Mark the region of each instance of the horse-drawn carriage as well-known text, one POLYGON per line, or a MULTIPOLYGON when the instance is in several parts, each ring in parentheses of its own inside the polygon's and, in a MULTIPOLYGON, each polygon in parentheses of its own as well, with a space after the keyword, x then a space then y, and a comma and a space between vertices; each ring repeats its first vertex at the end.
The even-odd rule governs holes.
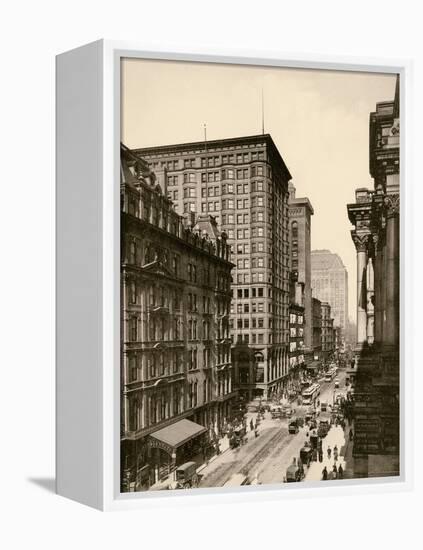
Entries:
POLYGON ((229 437, 229 444, 231 449, 237 448, 238 447, 242 445, 246 442, 246 430, 244 426, 237 426, 231 433, 229 437))

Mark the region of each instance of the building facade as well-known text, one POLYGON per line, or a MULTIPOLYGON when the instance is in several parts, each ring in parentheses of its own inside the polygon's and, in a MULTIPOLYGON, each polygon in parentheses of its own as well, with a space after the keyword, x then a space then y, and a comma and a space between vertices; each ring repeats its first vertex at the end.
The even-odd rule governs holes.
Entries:
POLYGON ((310 363, 313 359, 313 324, 312 291, 311 266, 311 217, 314 213, 313 208, 308 198, 296 198, 296 193, 294 185, 290 182, 289 187, 289 217, 290 239, 290 269, 296 276, 298 282, 304 284, 304 307, 305 315, 304 338, 304 344, 306 357, 310 363))
POLYGON ((321 301, 313 296, 312 301, 312 309, 313 315, 312 319, 313 327, 313 362, 307 364, 307 368, 311 369, 315 371, 321 367, 322 363, 322 312, 321 301))
POLYGON ((290 307, 290 369, 298 369, 304 366, 305 359, 304 356, 304 330, 305 326, 304 319, 304 307, 296 304, 291 304, 290 307))
POLYGON ((322 344, 322 357, 323 361, 327 363, 333 359, 334 357, 335 346, 334 321, 331 314, 331 308, 330 304, 326 302, 321 303, 322 330, 322 334, 321 338, 322 344))
POLYGON ((356 190, 356 202, 348 205, 348 217, 355 228, 350 232, 357 251, 357 325, 355 367, 350 370, 350 376, 354 378, 355 389, 354 396, 355 432, 353 452, 354 462, 354 474, 358 477, 387 476, 400 475, 399 395, 399 337, 400 333, 399 282, 400 180, 399 176, 400 146, 399 77, 397 77, 395 100, 377 103, 375 112, 370 113, 370 173, 374 181, 374 189, 360 188, 356 190))
POLYGON ((210 444, 230 419, 232 401, 235 397, 230 349, 229 318, 231 299, 231 274, 230 249, 224 233, 219 234, 214 218, 205 216, 191 224, 175 212, 172 203, 166 195, 166 182, 159 170, 157 176, 142 158, 121 145, 121 475, 123 491, 144 489, 159 481, 182 462, 210 444))
POLYGON ((344 340, 347 332, 348 324, 348 273, 339 255, 332 253, 328 250, 315 250, 311 252, 311 271, 313 295, 323 302, 326 302, 330 304, 334 321, 334 325, 341 327, 341 336, 344 340))
POLYGON ((298 275, 296 271, 291 271, 290 298, 290 378, 297 377, 295 376, 305 365, 305 346, 304 342, 305 336, 305 309, 304 305, 305 301, 304 284, 297 281, 298 275))
POLYGON ((234 368, 237 375, 235 382, 247 400, 257 396, 267 398, 283 390, 289 367, 289 262, 288 185, 291 176, 270 135, 264 135, 146 148, 135 151, 146 159, 151 169, 165 169, 167 173, 168 195, 179 213, 186 215, 191 212, 214 215, 220 227, 227 235, 235 265, 232 284, 233 299, 230 320, 231 335, 234 348, 233 360, 244 359, 234 368), (243 346, 247 346, 252 353, 244 353, 243 346))

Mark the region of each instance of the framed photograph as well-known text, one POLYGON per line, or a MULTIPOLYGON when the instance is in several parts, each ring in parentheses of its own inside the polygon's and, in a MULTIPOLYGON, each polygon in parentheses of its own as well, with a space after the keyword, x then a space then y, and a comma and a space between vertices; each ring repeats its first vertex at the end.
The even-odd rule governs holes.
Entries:
POLYGON ((406 415, 411 403, 411 366, 404 337, 407 272, 403 268, 405 246, 404 189, 410 184, 405 136, 408 130, 410 65, 404 61, 351 60, 227 52, 185 52, 149 51, 130 44, 100 41, 60 55, 57 62, 57 493, 103 510, 159 504, 165 499, 191 504, 211 499, 282 498, 287 495, 404 489, 411 484, 411 442, 406 436, 406 415))

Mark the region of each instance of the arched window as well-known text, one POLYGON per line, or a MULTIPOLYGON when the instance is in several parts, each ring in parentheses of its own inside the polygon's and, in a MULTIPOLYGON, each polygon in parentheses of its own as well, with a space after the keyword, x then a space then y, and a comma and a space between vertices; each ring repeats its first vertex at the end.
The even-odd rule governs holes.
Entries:
POLYGON ((298 238, 298 223, 295 221, 293 221, 291 225, 292 234, 292 238, 298 238))

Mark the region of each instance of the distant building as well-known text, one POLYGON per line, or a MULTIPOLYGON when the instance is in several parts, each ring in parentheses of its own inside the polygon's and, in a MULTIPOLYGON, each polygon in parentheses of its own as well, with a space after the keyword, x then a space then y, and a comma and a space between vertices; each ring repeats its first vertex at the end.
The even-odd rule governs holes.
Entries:
POLYGON ((150 170, 146 161, 121 145, 121 467, 122 491, 145 489, 167 475, 179 464, 207 447, 230 420, 232 403, 235 397, 230 347, 229 316, 231 297, 231 274, 230 249, 224 233, 219 233, 214 218, 203 216, 194 221, 184 219, 173 210, 172 202, 166 197, 166 182, 150 170))
POLYGON ((270 134, 144 148, 136 150, 148 163, 152 170, 166 170, 167 193, 179 213, 187 215, 191 212, 215 216, 220 228, 227 234, 235 265, 232 284, 233 298, 230 319, 230 327, 234 350, 234 361, 242 357, 241 363, 235 366, 236 384, 248 398, 267 397, 281 393, 286 383, 289 367, 289 251, 288 186, 291 175, 270 134), (255 363, 252 368, 250 352, 248 361, 242 348, 244 344, 252 350, 255 363))
POLYGON ((305 352, 311 362, 312 359, 313 337, 312 300, 311 255, 311 217, 314 213, 313 208, 308 198, 296 198, 294 185, 290 182, 289 187, 289 218, 290 240, 290 269, 296 275, 298 283, 303 283, 304 287, 304 307, 305 313, 304 342, 305 352))
POLYGON ((305 350, 304 346, 305 328, 304 290, 304 283, 298 283, 296 280, 296 273, 292 273, 290 300, 290 373, 293 369, 296 372, 305 365, 305 350))
POLYGON ((322 313, 321 302, 319 299, 312 297, 312 310, 313 344, 313 360, 311 363, 307 363, 307 368, 313 370, 320 368, 322 363, 322 313))
POLYGON ((346 331, 348 327, 348 273, 339 255, 326 250, 315 250, 311 252, 311 274, 313 295, 323 302, 326 302, 330 304, 335 326, 340 326, 342 333, 342 338, 345 339, 346 331))
POLYGON ((334 320, 331 316, 331 306, 326 302, 321 302, 322 322, 322 359, 327 362, 333 359, 335 349, 334 326, 333 327, 334 320))

